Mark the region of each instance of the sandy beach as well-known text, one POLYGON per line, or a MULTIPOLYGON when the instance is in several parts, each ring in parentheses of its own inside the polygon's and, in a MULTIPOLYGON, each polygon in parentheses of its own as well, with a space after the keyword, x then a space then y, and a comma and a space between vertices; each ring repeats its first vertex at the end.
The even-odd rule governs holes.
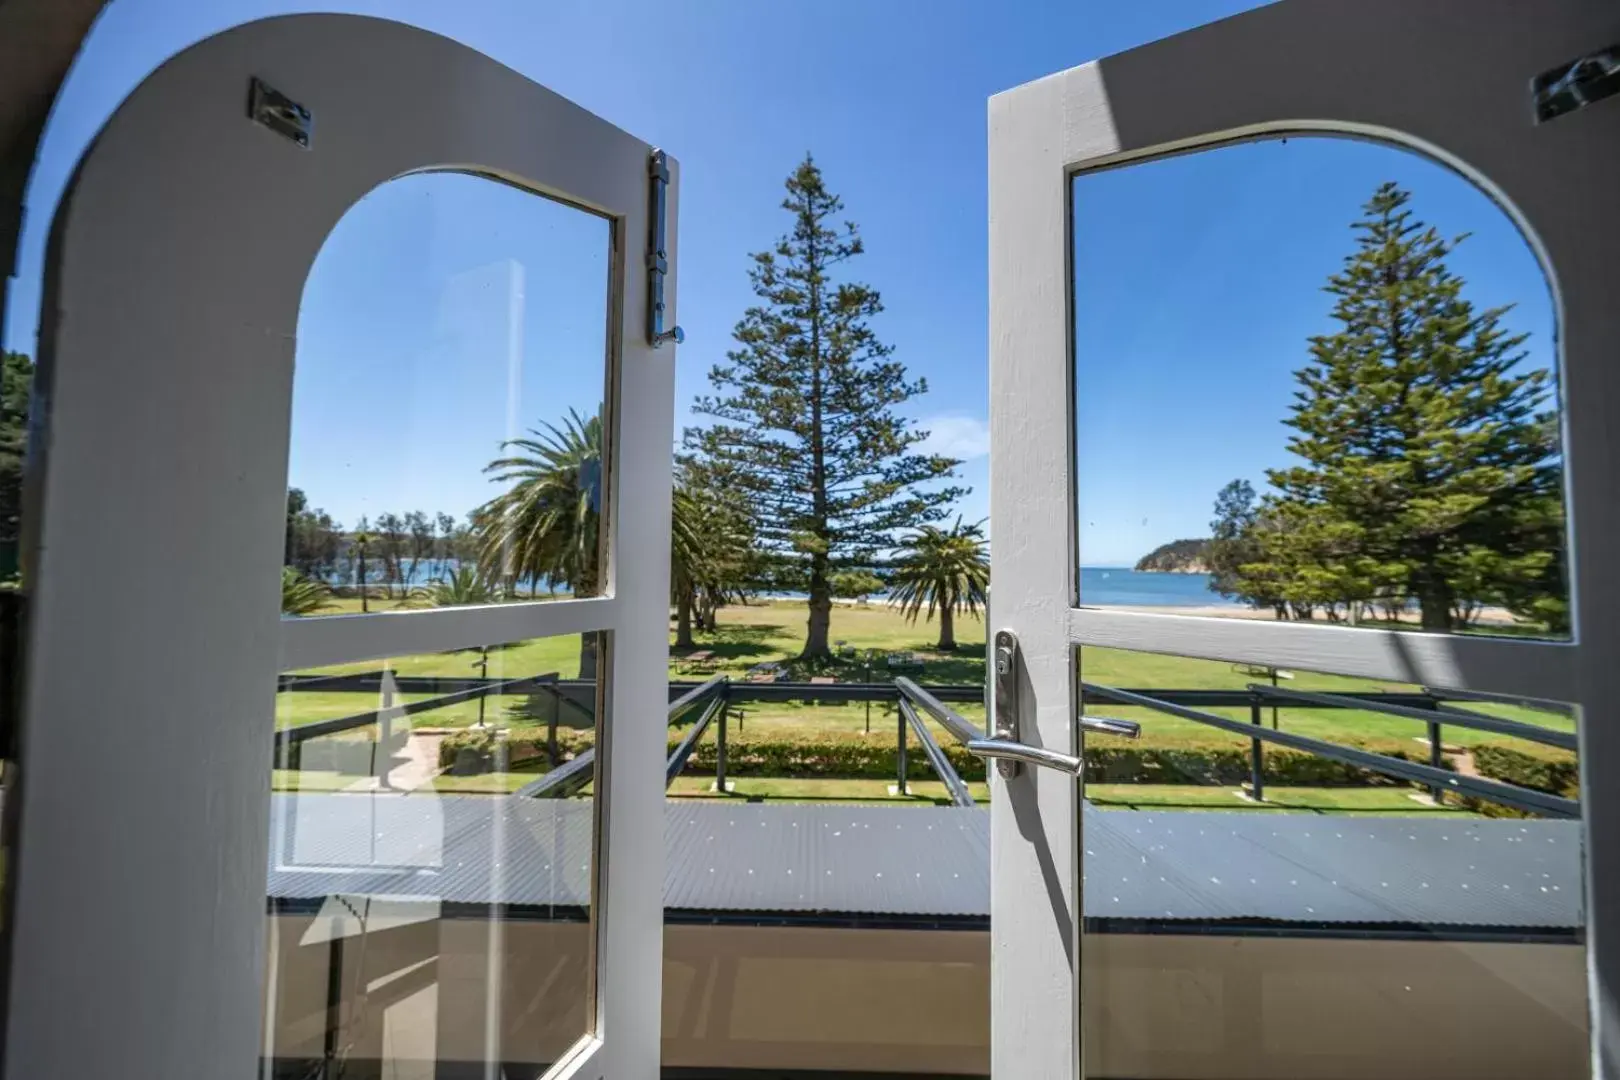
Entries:
MULTIPOLYGON (((1101 609, 1156 614, 1266 620, 1276 622, 1274 612, 1235 605, 1204 605, 1200 606, 1174 605, 1151 606, 1147 605, 1095 605, 1101 609)), ((1483 610, 1476 619, 1479 624, 1501 626, 1514 625, 1517 621, 1511 613, 1503 608, 1491 607, 1483 610)), ((1419 623, 1419 616, 1416 610, 1405 614, 1401 621, 1414 624, 1419 623)), ((1314 621, 1320 625, 1350 625, 1346 623, 1333 624, 1321 617, 1314 621)))

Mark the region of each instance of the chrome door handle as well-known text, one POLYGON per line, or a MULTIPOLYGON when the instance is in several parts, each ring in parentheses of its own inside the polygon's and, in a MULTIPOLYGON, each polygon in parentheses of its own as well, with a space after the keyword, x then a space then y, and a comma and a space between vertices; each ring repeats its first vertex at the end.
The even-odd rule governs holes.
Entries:
MULTIPOLYGON (((1010 629, 996 631, 993 641, 993 736, 970 741, 966 748, 976 755, 997 759, 997 769, 1004 778, 1016 777, 1024 764, 1052 768, 1078 777, 1083 772, 1083 760, 1079 757, 1031 745, 1022 741, 1019 729, 1020 716, 1019 683, 1021 660, 1017 636, 1010 629)), ((1079 720, 1081 731, 1136 739, 1140 736, 1140 725, 1130 720, 1082 715, 1079 720)))
MULTIPOLYGON (((979 756, 998 759, 1002 761, 1048 767, 1078 777, 1083 771, 1083 760, 1078 757, 999 737, 971 740, 966 749, 979 756)), ((1132 721, 1114 718, 1082 716, 1081 723, 1083 731, 1135 739, 1140 737, 1140 725, 1132 721)))
POLYGON ((1077 757, 1002 738, 984 738, 970 741, 967 745, 969 752, 988 758, 997 759, 1004 776, 1015 775, 1018 764, 1027 764, 1052 768, 1073 776, 1079 776, 1083 770, 1083 760, 1077 757), (1009 773, 1008 766, 1015 770, 1009 773))

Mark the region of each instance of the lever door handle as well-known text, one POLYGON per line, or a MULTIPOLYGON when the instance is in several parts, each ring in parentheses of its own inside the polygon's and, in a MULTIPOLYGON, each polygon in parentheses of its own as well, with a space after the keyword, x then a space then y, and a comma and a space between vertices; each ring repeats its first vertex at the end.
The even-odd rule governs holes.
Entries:
POLYGON ((973 740, 967 743, 968 751, 980 756, 997 759, 1004 763, 1026 764, 1051 768, 1078 777, 1083 770, 1083 762, 1081 758, 1003 738, 985 738, 973 740))
MULTIPOLYGON (((969 752, 987 758, 1051 768, 1078 777, 1084 771, 1082 758, 1000 737, 971 740, 967 745, 969 752)), ((1083 730, 1094 733, 1112 735, 1134 739, 1140 737, 1140 725, 1132 721, 1114 718, 1082 716, 1081 723, 1083 730)))
MULTIPOLYGON (((1020 737, 1020 701, 1019 680, 1022 665, 1017 635, 1009 629, 996 631, 993 640, 993 735, 967 743, 968 751, 980 756, 997 759, 997 769, 1004 778, 1016 777, 1024 764, 1051 768, 1077 777, 1084 771, 1082 758, 1027 744, 1020 737)), ((1123 719, 1082 715, 1079 719, 1081 731, 1135 739, 1140 736, 1141 728, 1136 722, 1123 719)))

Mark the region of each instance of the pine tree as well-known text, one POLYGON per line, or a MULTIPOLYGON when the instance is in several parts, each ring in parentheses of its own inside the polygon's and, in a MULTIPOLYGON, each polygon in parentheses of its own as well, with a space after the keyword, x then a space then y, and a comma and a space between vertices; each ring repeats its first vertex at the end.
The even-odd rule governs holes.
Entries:
POLYGON ((1279 526, 1266 530, 1263 557, 1244 571, 1292 586, 1281 595, 1291 603, 1356 610, 1397 596, 1416 600, 1424 629, 1447 630, 1468 623, 1482 602, 1502 603, 1556 627, 1564 624, 1561 474, 1550 372, 1523 368, 1525 335, 1510 333, 1502 324, 1509 307, 1475 310, 1445 260, 1463 238, 1448 240, 1413 218, 1407 193, 1388 182, 1378 189, 1355 224, 1356 248, 1324 288, 1337 298, 1332 314, 1341 329, 1310 340, 1311 362, 1298 371, 1289 447, 1304 463, 1267 474, 1275 491, 1260 514, 1279 526))
POLYGON ((835 580, 851 572, 867 572, 894 543, 898 531, 939 520, 964 490, 946 483, 957 462, 914 450, 927 433, 911 426, 894 407, 927 390, 923 379, 911 380, 868 324, 882 309, 878 292, 865 284, 832 279, 832 271, 864 250, 854 222, 836 225, 844 204, 825 186, 820 169, 808 155, 787 180, 783 208, 792 216, 793 228, 772 250, 755 254, 749 278, 759 302, 748 309, 734 330, 735 347, 709 374, 713 395, 700 398, 693 409, 713 422, 686 432, 686 448, 730 472, 750 500, 759 546, 782 573, 777 586, 807 591, 810 609, 803 658, 828 658, 830 614, 835 580))

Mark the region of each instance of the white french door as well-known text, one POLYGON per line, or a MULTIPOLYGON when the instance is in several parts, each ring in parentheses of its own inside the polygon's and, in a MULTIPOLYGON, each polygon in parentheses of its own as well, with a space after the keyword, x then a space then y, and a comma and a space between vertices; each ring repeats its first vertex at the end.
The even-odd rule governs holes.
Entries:
MULTIPOLYGON (((991 389, 994 627, 1017 636, 1004 691, 995 723, 1005 734, 1065 756, 1081 753, 1079 681, 1086 678, 1084 648, 1128 650, 1574 704, 1578 718, 1585 887, 1584 943, 1593 1075, 1620 1076, 1620 1036, 1611 1013, 1620 964, 1612 913, 1620 902, 1620 801, 1606 777, 1620 758, 1613 717, 1620 708, 1620 631, 1611 613, 1620 605, 1620 566, 1612 556, 1620 472, 1613 417, 1620 414, 1620 367, 1612 361, 1620 324, 1613 265, 1620 238, 1620 99, 1595 100, 1538 124, 1536 95, 1556 94, 1565 70, 1563 107, 1579 103, 1584 82, 1620 32, 1612 5, 1595 0, 1562 0, 1530 9, 1506 2, 1367 3, 1286 0, 1243 15, 1050 76, 994 97, 989 106, 991 389), (1087 559, 1077 519, 1075 407, 1089 391, 1075 376, 1074 254, 1085 224, 1071 188, 1079 176, 1239 141, 1317 134, 1383 141, 1428 156, 1469 177, 1514 218, 1541 262, 1556 296, 1571 578, 1572 639, 1559 642, 1127 612, 1089 606, 1076 568, 1087 559)), ((1107 977, 1124 938, 1083 947, 1082 916, 1107 915, 1106 889, 1082 896, 1082 866, 1114 834, 1092 836, 1089 823, 1111 816, 1082 810, 1082 788, 1071 773, 1032 764, 992 780, 992 1074, 1000 1080, 1119 1075, 1281 1075, 1264 1050, 1310 1030, 1310 1017, 1293 1024, 1267 1011, 1310 1004, 1256 980, 1241 1022, 1231 1001, 1221 1029, 1189 1032, 1190 1000, 1221 992, 1199 974, 1191 938, 1159 937, 1128 980, 1107 977)), ((1365 1030, 1361 1047, 1301 1049, 1290 1075, 1401 1074, 1411 1061, 1390 1031, 1365 1030)), ((1376 971, 1334 970, 1319 959, 1315 975, 1383 996, 1376 971)), ((1196 882, 1188 872, 1182 898, 1221 887, 1226 869, 1206 867, 1196 882)), ((1478 1031, 1515 1020, 1487 1012, 1472 1017, 1478 1031)), ((1495 978, 1483 960, 1476 982, 1495 978)))
MULTIPOLYGON (((7 794, 17 819, 6 1076, 117 1075, 123 1077, 337 1074, 652 1077, 658 1068, 668 524, 674 351, 674 241, 679 170, 654 148, 472 49, 407 26, 361 16, 287 16, 236 27, 171 58, 126 99, 82 159, 53 224, 39 373, 26 571, 30 598, 20 785, 7 794), (445 176, 502 188, 487 204, 472 268, 421 296, 390 300, 406 310, 436 304, 435 355, 472 356, 466 312, 493 311, 492 417, 478 444, 488 461, 507 440, 564 415, 563 377, 577 378, 584 413, 600 408, 600 448, 574 479, 600 519, 597 572, 571 598, 282 618, 275 587, 287 539, 289 439, 333 366, 379 345, 361 335, 306 356, 301 306, 334 274, 323 245, 348 212, 395 182, 432 214, 435 200, 461 196, 445 176), (573 718, 574 799, 536 799, 534 783, 441 798, 426 775, 437 736, 403 735, 405 703, 464 688, 481 655, 489 678, 503 672, 573 718), (579 287, 602 315, 571 341, 576 352, 535 359, 540 290, 579 287), (364 723, 318 746, 301 678, 351 679, 345 700, 373 695, 364 723), (497 246, 521 232, 541 263, 568 227, 596 244, 578 274, 522 264, 497 246), (345 764, 356 753, 380 761, 407 743, 420 760, 356 771, 345 764), (522 232, 528 205, 567 222, 522 232), (532 199, 507 219, 487 207, 532 199)), ((415 466, 448 454, 466 432, 422 427, 397 443, 415 466)), ((422 375, 422 395, 452 401, 473 375, 454 364, 422 375)), ((373 229, 350 248, 365 265, 385 263, 399 229, 373 229)), ((453 222, 425 217, 447 266, 465 238, 453 222)), ((376 397, 355 397, 357 410, 393 408, 381 384, 376 397)), ((364 290, 343 293, 331 309, 360 310, 364 290)), ((396 380, 407 354, 378 368, 396 380)))

